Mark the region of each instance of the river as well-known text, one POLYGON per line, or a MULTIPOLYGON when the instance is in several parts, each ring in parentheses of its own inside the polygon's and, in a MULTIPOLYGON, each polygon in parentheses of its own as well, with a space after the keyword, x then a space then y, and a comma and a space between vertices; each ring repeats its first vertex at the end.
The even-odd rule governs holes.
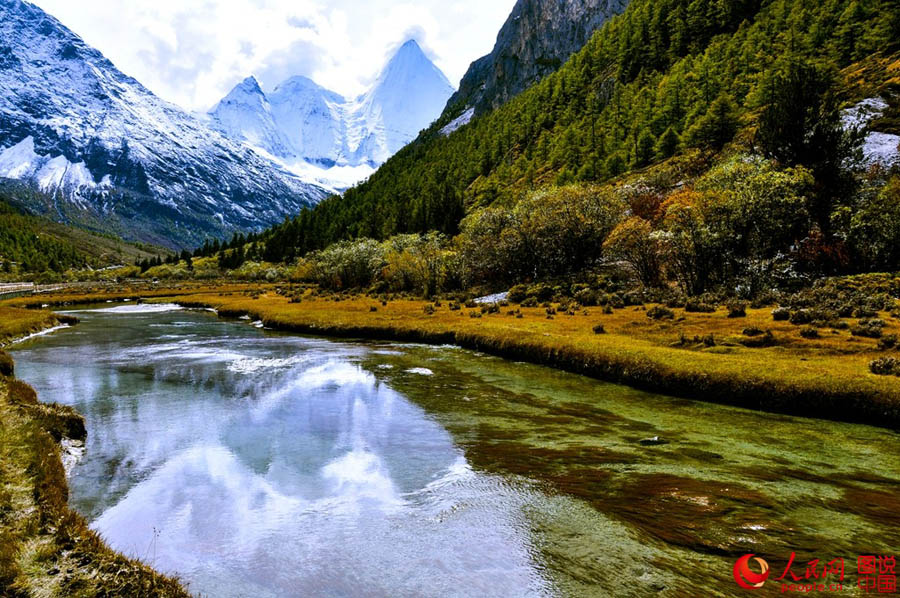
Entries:
POLYGON ((773 415, 652 394, 531 365, 515 363, 451 347, 325 340, 266 331, 248 322, 224 321, 207 312, 137 305, 78 310, 79 325, 15 346, 17 376, 34 386, 42 400, 72 405, 86 416, 89 435, 85 455, 70 473, 71 503, 114 548, 182 579, 193 593, 211 597, 356 596, 742 596, 731 574, 735 559, 749 552, 765 557, 779 576, 793 551, 798 555, 793 571, 802 575, 807 560, 845 558, 848 588, 855 585, 857 555, 894 553, 900 546, 900 434, 871 427, 773 415))

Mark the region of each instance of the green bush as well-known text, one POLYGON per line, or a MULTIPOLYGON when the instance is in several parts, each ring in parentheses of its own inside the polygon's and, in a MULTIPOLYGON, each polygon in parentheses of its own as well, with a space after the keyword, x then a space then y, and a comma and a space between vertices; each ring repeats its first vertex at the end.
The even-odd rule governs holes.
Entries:
POLYGON ((790 320, 791 316, 791 311, 787 308, 783 307, 779 307, 774 309, 772 313, 773 319, 776 321, 786 321, 790 320))
POLYGON ((463 275, 459 256, 444 236, 437 233, 430 233, 426 235, 398 235, 389 239, 383 243, 385 265, 380 274, 390 290, 401 293, 410 292, 426 297, 455 288, 461 287, 463 275))
POLYGON ((872 319, 870 320, 861 320, 856 327, 851 328, 851 334, 856 337, 861 337, 877 339, 883 337, 883 329, 886 325, 884 321, 879 319, 872 319))
POLYGON ((602 255, 604 241, 624 214, 625 205, 610 188, 569 185, 535 192, 520 201, 511 209, 504 207, 489 207, 472 212, 462 222, 459 244, 468 282, 475 284, 503 281, 512 282, 529 278, 545 279, 580 271, 597 262, 602 255))
POLYGON ((726 306, 728 313, 728 318, 743 318, 747 315, 746 311, 747 307, 747 303, 740 301, 730 301, 726 306))
POLYGON ((526 292, 528 297, 533 297, 539 302, 543 302, 550 301, 554 295, 554 287, 546 283, 538 283, 528 287, 526 292))
POLYGON ((512 287, 509 291, 508 298, 510 302, 518 304, 525 300, 528 296, 527 292, 528 288, 526 285, 521 285, 521 284, 512 287))
POLYGON ((811 327, 807 327, 802 329, 800 333, 801 337, 812 340, 812 339, 816 339, 820 338, 820 334, 817 328, 811 327))
POLYGON ((814 319, 813 315, 811 311, 806 309, 803 309, 792 312, 789 319, 790 323, 796 325, 803 325, 812 323, 814 319))
POLYGON ((697 299, 688 299, 685 304, 685 311, 691 313, 714 313, 716 310, 716 306, 710 303, 706 303, 697 299))
POLYGON ((869 369, 873 374, 885 376, 900 376, 900 359, 892 357, 882 357, 869 363, 869 369))
POLYGON ((744 339, 741 339, 740 343, 744 346, 750 348, 761 348, 775 346, 777 343, 775 338, 771 331, 767 330, 764 334, 760 335, 755 334, 744 339))
POLYGON ((852 317, 859 318, 874 318, 878 316, 878 311, 867 307, 859 307, 854 309, 852 313, 852 317))
POLYGON ((893 270, 900 261, 900 176, 894 175, 884 188, 869 198, 860 198, 855 206, 845 208, 848 219, 848 242, 860 267, 875 270, 893 270))
POLYGON ((639 217, 633 217, 622 222, 614 229, 605 242, 604 249, 610 258, 623 260, 630 265, 641 284, 650 287, 662 287, 662 267, 659 243, 653 232, 651 223, 639 217))
POLYGON ((581 305, 589 307, 598 305, 599 296, 597 292, 589 288, 578 290, 575 294, 574 299, 581 305))
POLYGON ((386 264, 384 257, 384 251, 380 244, 370 239, 365 239, 357 241, 347 241, 335 244, 319 252, 314 253, 307 258, 312 264, 313 276, 317 283, 326 289, 337 290, 348 288, 364 288, 370 286, 378 273, 386 264))
POLYGON ((882 337, 879 341, 878 346, 880 350, 888 350, 893 349, 898 347, 898 343, 900 343, 900 337, 895 334, 890 334, 882 337))
POLYGON ((675 313, 671 310, 667 308, 660 306, 655 306, 647 311, 647 317, 654 320, 670 319, 674 319, 675 313))

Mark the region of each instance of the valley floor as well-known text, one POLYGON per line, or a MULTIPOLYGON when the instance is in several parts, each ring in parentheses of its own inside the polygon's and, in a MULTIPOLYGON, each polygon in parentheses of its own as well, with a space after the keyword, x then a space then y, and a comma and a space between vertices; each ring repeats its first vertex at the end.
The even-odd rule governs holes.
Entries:
MULTIPOLYGON (((900 426, 900 385, 895 377, 870 374, 868 363, 885 354, 872 339, 855 337, 845 330, 824 331, 819 339, 802 338, 798 325, 774 321, 770 309, 748 310, 745 318, 729 318, 726 312, 698 314, 676 309, 671 320, 648 319, 647 306, 623 308, 605 315, 599 307, 549 315, 546 308, 460 306, 448 303, 319 295, 315 289, 267 286, 198 284, 160 289, 150 285, 131 288, 110 287, 9 300, 0 305, 0 337, 4 342, 75 320, 48 312, 50 306, 127 301, 175 302, 187 307, 216 309, 220 317, 249 318, 274 329, 320 335, 451 344, 689 398, 732 404, 768 411, 873 424, 896 429, 900 426), (762 346, 748 346, 745 330, 755 328, 770 332, 762 346)), ((60 596, 188 596, 178 583, 110 550, 67 505, 67 486, 62 461, 61 439, 84 440, 84 419, 68 407, 40 404, 32 389, 13 377, 13 361, 0 350, 0 587, 6 597, 60 596)), ((886 333, 900 333, 900 323, 884 314, 886 333)))
MULTIPOLYGON (((404 299, 386 302, 363 296, 320 296, 314 289, 288 290, 284 284, 281 292, 293 296, 293 300, 276 292, 276 286, 229 285, 216 287, 199 285, 167 288, 122 289, 111 288, 94 292, 18 299, 6 303, 21 306, 57 305, 143 298, 149 301, 177 302, 185 306, 216 309, 221 317, 249 317, 275 329, 308 334, 457 345, 516 360, 527 361, 666 394, 774 412, 899 428, 900 424, 900 386, 896 377, 871 374, 868 364, 897 350, 881 350, 876 339, 853 336, 849 330, 823 329, 817 338, 803 338, 803 328, 786 321, 774 321, 771 309, 748 309, 746 317, 729 318, 727 312, 691 313, 676 308, 672 319, 654 320, 647 316, 649 306, 618 309, 607 315, 599 308, 580 309, 571 315, 562 312, 549 314, 545 307, 502 306, 493 314, 485 307, 451 309, 451 304, 404 299)), ((900 334, 900 322, 883 313, 885 335, 900 334)), ((845 322, 852 327, 857 320, 850 318, 845 322)))

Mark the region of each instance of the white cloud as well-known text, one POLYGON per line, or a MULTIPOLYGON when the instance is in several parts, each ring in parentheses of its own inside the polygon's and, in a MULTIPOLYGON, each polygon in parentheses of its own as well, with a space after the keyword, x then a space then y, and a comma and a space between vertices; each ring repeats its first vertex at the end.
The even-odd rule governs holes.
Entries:
POLYGON ((123 72, 136 78, 159 95, 190 110, 207 110, 245 77, 254 73, 268 90, 291 75, 304 75, 346 96, 358 95, 377 73, 393 49, 413 36, 453 83, 458 83, 470 62, 489 52, 498 32, 516 0, 305 0, 156 0, 152 3, 127 0, 31 0, 110 58, 123 72))

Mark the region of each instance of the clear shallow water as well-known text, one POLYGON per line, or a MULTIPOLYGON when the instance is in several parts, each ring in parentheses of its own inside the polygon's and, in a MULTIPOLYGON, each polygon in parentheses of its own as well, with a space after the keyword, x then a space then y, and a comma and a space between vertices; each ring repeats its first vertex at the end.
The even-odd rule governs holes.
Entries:
POLYGON ((206 596, 348 596, 739 595, 730 575, 735 557, 750 551, 768 557, 774 569, 791 555, 847 559, 897 548, 900 447, 897 433, 873 428, 775 416, 669 398, 451 348, 336 342, 270 333, 242 323, 220 321, 207 313, 134 306, 80 312, 80 325, 16 347, 17 375, 34 385, 42 399, 73 405, 88 418, 88 453, 71 475, 71 502, 114 547, 184 579, 191 590, 206 596), (667 444, 647 446, 640 441, 659 435, 667 444))

